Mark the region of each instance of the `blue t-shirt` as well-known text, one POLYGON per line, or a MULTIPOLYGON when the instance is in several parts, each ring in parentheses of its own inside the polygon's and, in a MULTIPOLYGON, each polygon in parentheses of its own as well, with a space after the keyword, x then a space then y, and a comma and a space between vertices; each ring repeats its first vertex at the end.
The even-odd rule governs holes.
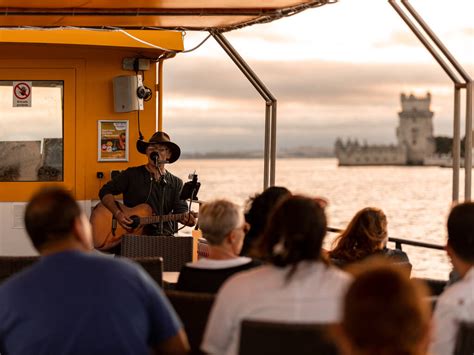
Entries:
POLYGON ((161 290, 139 266, 128 261, 74 251, 67 251, 44 257, 29 269, 14 276, 0 285, 0 353, 20 355, 45 354, 76 354, 80 355, 105 354, 149 354, 150 347, 177 334, 182 327, 174 311, 161 290))

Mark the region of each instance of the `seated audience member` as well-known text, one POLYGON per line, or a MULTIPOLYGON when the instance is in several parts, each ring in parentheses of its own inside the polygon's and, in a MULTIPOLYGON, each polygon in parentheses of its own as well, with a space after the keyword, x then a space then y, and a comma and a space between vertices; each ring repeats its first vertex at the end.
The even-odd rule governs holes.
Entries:
POLYGON ((249 222, 250 227, 246 235, 241 253, 241 255, 249 255, 249 252, 255 247, 258 240, 262 236, 269 216, 272 210, 278 202, 282 200, 282 199, 291 195, 290 191, 284 187, 273 186, 268 188, 261 193, 256 195, 247 202, 247 211, 245 214, 245 219, 248 224, 249 222))
POLYGON ((463 321, 474 322, 474 203, 470 202, 457 205, 452 210, 448 218, 447 225, 448 236, 446 249, 455 270, 459 275, 461 279, 453 284, 444 291, 438 299, 436 305, 434 313, 434 331, 430 350, 433 355, 452 354, 454 350, 456 337, 459 323, 463 321))
POLYGON ((383 211, 377 208, 368 207, 359 211, 350 222, 348 226, 333 242, 333 250, 329 252, 329 256, 335 265, 341 266, 360 261, 370 256, 378 255, 382 255, 394 262, 408 262, 408 256, 403 251, 396 249, 388 249, 386 246, 388 240, 387 227, 387 220, 383 211))
POLYGON ((325 212, 317 200, 301 196, 292 196, 282 201, 272 213, 264 233, 261 254, 267 256, 268 265, 237 274, 228 280, 219 290, 209 318, 201 348, 205 352, 211 354, 237 354, 240 335, 240 324, 243 319, 309 323, 334 323, 340 320, 342 299, 351 281, 350 275, 322 261, 321 249, 327 226, 325 212))
POLYGON ((35 194, 27 206, 25 213, 25 226, 32 243, 41 255, 40 260, 29 269, 15 275, 0 285, 0 353, 5 354, 23 354, 27 355, 42 354, 185 354, 189 348, 185 334, 179 320, 162 292, 142 269, 134 263, 93 254, 91 227, 87 218, 71 195, 65 190, 58 188, 43 189, 35 194))
POLYGON ((390 264, 384 259, 376 262, 360 265, 360 269, 349 289, 344 300, 342 323, 340 328, 342 335, 338 338, 346 354, 357 355, 426 355, 428 350, 431 318, 431 306, 427 301, 428 291, 425 285, 409 278, 401 269, 390 264))
POLYGON ((204 204, 200 209, 200 215, 199 222, 203 237, 207 240, 209 248, 209 257, 200 259, 196 262, 186 264, 181 271, 178 280, 177 289, 182 291, 216 293, 220 287, 228 277, 238 272, 252 268, 262 263, 255 261, 248 257, 243 257, 239 256, 248 225, 245 221, 242 213, 237 205, 227 200, 217 200, 204 204))

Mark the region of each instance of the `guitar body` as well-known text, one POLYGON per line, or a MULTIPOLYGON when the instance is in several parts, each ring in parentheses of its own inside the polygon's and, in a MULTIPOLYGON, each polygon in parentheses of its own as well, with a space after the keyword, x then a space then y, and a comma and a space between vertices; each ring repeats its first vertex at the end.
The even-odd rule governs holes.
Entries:
MULTIPOLYGON (((102 203, 98 203, 93 209, 90 220, 92 227, 93 240, 95 248, 101 250, 107 250, 120 243, 121 239, 124 234, 134 234, 141 235, 144 226, 137 222, 135 227, 130 232, 125 229, 114 219, 112 214, 102 203)), ((120 203, 120 208, 125 215, 133 220, 138 220, 139 218, 152 216, 152 208, 147 204, 141 204, 131 208, 127 207, 120 203)))

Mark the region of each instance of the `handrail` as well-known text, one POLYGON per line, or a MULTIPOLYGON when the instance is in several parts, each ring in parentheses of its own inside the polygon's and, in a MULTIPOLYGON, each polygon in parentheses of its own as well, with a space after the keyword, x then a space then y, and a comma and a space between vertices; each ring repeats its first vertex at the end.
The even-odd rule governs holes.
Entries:
MULTIPOLYGON (((394 242, 395 244, 396 249, 402 250, 402 246, 403 244, 408 245, 427 248, 430 249, 441 250, 445 250, 445 246, 435 244, 416 241, 390 237, 388 239, 389 242, 394 242)), ((338 233, 342 232, 342 230, 337 228, 328 227, 327 230, 329 232, 338 233)))

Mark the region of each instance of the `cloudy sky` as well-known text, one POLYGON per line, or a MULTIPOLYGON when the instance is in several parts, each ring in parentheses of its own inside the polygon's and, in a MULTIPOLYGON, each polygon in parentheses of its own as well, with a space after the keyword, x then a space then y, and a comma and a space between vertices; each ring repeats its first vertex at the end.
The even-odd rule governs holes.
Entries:
MULTIPOLYGON (((297 15, 268 24, 258 25, 224 34, 230 41, 278 100, 278 148, 309 146, 331 147, 337 137, 366 139, 369 143, 395 143, 395 131, 397 124, 401 92, 423 95, 431 91, 436 135, 452 135, 452 86, 451 81, 386 0, 339 0, 338 3, 308 10, 297 15)), ((186 152, 222 151, 263 149, 264 115, 265 106, 263 100, 218 44, 211 38, 195 52, 179 55, 165 64, 164 127, 186 152)), ((470 75, 474 77, 474 0, 411 0, 412 4, 470 75)), ((206 33, 188 32, 185 37, 185 48, 192 48, 206 37, 206 33)))

